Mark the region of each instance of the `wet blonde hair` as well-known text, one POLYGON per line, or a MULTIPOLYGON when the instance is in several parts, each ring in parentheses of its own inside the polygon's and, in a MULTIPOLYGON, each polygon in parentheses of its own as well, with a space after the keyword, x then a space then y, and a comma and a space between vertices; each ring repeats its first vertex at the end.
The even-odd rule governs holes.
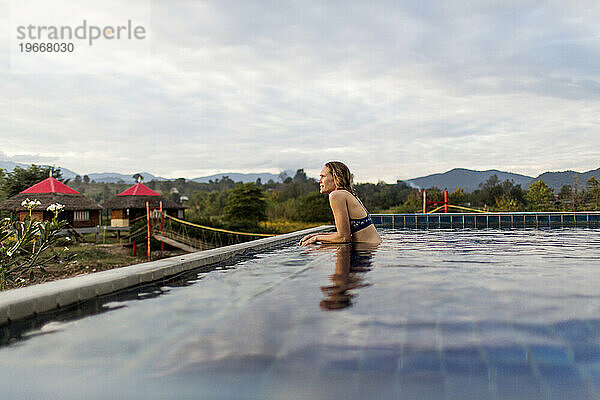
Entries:
POLYGON ((353 183, 353 179, 349 169, 345 164, 339 161, 330 161, 325 164, 332 174, 336 188, 346 190, 354 194, 354 191, 352 187, 353 183))

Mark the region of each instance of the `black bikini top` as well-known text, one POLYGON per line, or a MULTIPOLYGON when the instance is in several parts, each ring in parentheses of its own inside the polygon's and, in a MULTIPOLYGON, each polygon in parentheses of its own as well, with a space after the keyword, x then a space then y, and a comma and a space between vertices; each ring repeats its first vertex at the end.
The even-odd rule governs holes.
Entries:
POLYGON ((361 205, 363 209, 364 209, 367 215, 364 218, 356 219, 349 218, 351 232, 352 234, 361 230, 373 224, 373 222, 370 216, 370 215, 358 197, 351 192, 348 192, 351 194, 356 198, 361 205))
POLYGON ((361 230, 373 224, 373 222, 369 214, 367 212, 367 216, 363 218, 359 219, 350 219, 350 226, 351 232, 352 234, 361 230))

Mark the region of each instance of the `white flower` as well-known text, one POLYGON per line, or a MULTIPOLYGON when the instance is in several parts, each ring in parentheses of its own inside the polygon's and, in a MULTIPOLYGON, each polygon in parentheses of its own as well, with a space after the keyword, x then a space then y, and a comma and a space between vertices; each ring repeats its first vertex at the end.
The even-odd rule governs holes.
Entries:
POLYGON ((24 207, 29 208, 27 209, 32 209, 40 205, 41 205, 41 202, 39 200, 33 199, 35 200, 29 200, 31 199, 27 198, 20 204, 24 207))
POLYGON ((65 205, 58 203, 53 203, 48 206, 46 210, 49 211, 57 213, 61 212, 65 207, 65 205))
POLYGON ((68 241, 71 241, 71 238, 67 236, 65 239, 68 241))
POLYGON ((69 249, 69 248, 65 246, 64 249, 66 251, 70 250, 69 249))

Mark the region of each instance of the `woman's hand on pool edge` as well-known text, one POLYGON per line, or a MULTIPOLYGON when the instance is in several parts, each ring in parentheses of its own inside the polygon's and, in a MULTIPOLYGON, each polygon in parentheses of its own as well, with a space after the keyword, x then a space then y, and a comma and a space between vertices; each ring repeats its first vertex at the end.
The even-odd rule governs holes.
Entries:
POLYGON ((301 247, 311 244, 316 243, 318 234, 310 234, 305 236, 300 240, 299 245, 301 247))

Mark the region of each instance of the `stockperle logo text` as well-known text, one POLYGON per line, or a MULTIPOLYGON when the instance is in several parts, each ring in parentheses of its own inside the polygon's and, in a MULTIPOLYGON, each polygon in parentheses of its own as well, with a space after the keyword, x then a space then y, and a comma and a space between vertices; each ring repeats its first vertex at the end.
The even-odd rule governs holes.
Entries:
POLYGON ((42 41, 47 40, 71 40, 76 39, 83 40, 87 40, 89 46, 93 45, 94 41, 101 40, 142 40, 146 38, 146 30, 144 26, 138 25, 134 26, 131 20, 128 20, 126 25, 109 25, 101 26, 89 24, 85 18, 82 24, 74 27, 67 25, 62 26, 46 25, 30 25, 26 26, 22 25, 17 27, 17 40, 38 40, 42 41))

